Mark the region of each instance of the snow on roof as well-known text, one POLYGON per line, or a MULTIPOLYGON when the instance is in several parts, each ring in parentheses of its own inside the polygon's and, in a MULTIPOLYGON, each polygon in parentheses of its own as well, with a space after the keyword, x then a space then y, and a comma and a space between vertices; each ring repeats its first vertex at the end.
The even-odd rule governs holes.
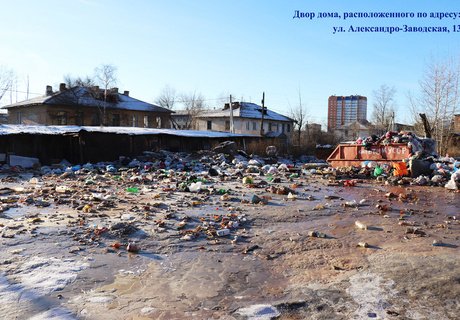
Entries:
POLYGON ((17 125, 0 125, 0 135, 29 134, 57 135, 66 134, 79 133, 80 131, 106 133, 136 135, 158 135, 162 134, 185 137, 221 138, 242 137, 257 137, 257 135, 245 134, 235 134, 224 132, 207 131, 185 130, 162 129, 131 127, 112 127, 90 126, 63 126, 17 125))
POLYGON ((104 107, 114 109, 118 109, 138 111, 146 111, 171 113, 171 110, 149 103, 139 100, 123 94, 117 93, 117 102, 108 102, 98 99, 91 94, 90 88, 77 86, 63 91, 59 91, 49 96, 46 95, 34 98, 1 107, 6 109, 24 106, 45 104, 46 105, 71 105, 93 107, 104 107))
POLYGON ((347 129, 351 128, 358 129, 365 129, 363 130, 369 129, 373 126, 370 125, 370 123, 363 123, 359 121, 355 121, 353 122, 343 126, 342 128, 347 128, 347 129))
POLYGON ((44 104, 46 100, 50 98, 50 96, 40 96, 38 97, 37 97, 22 101, 14 103, 9 105, 5 105, 0 108, 5 109, 16 107, 30 105, 44 104))
MULTIPOLYGON (((261 119, 262 115, 262 107, 256 104, 252 103, 245 102, 241 102, 237 108, 233 107, 233 116, 235 117, 255 119, 261 119)), ((230 108, 226 109, 213 111, 204 112, 197 117, 205 118, 212 117, 214 118, 219 117, 223 117, 227 118, 230 117, 230 108)), ((263 118, 267 120, 282 121, 291 122, 295 120, 280 114, 266 108, 266 113, 263 118)))
POLYGON ((174 111, 175 112, 173 116, 191 116, 191 111, 189 110, 182 109, 174 111))

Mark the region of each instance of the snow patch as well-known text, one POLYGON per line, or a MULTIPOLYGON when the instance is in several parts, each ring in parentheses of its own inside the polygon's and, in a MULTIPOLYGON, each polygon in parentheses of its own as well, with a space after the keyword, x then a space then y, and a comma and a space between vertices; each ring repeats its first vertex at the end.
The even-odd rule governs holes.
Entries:
POLYGON ((371 314, 373 319, 386 319, 386 310, 390 305, 387 301, 390 296, 394 294, 392 290, 394 283, 392 280, 384 281, 381 276, 368 272, 361 272, 363 273, 358 273, 350 277, 350 286, 347 290, 347 292, 359 306, 351 319, 369 319, 371 314))
POLYGON ((239 314, 243 316, 247 317, 248 320, 269 320, 274 318, 280 316, 280 312, 273 306, 265 304, 256 304, 258 305, 253 305, 245 308, 241 308, 236 312, 239 314))
POLYGON ((151 307, 145 307, 141 309, 140 312, 141 315, 146 315, 151 314, 154 310, 155 312, 155 308, 151 307))
POLYGON ((14 277, 17 282, 26 289, 37 295, 45 295, 58 290, 62 290, 67 285, 73 282, 76 278, 78 273, 90 265, 87 263, 79 262, 72 259, 66 259, 62 260, 55 258, 47 258, 35 256, 31 258, 20 267, 14 277))
POLYGON ((111 302, 113 299, 114 301, 114 297, 106 296, 95 296, 88 298, 87 301, 93 303, 103 304, 111 302))
POLYGON ((77 320, 76 316, 73 315, 71 311, 61 308, 55 308, 51 309, 36 315, 28 319, 31 320, 77 320))

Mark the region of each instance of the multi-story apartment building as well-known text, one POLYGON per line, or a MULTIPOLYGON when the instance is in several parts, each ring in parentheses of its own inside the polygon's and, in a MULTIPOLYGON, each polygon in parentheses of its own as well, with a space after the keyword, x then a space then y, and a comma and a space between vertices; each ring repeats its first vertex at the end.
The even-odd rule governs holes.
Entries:
POLYGON ((349 96, 330 96, 328 100, 328 131, 332 132, 335 130, 340 129, 351 124, 355 122, 363 123, 367 123, 367 98, 363 96, 357 95, 353 95, 349 96))

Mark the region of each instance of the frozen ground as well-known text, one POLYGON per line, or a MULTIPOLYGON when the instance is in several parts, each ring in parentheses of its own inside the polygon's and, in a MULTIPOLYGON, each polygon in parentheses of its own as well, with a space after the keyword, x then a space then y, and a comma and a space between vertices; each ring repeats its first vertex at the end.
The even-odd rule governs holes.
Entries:
POLYGON ((249 188, 238 181, 215 181, 213 188, 230 190, 229 197, 216 194, 171 191, 160 184, 146 187, 136 194, 127 193, 111 181, 97 182, 95 186, 83 186, 74 181, 43 180, 42 188, 65 185, 73 191, 48 199, 51 205, 45 207, 25 205, 30 193, 27 183, 19 181, 4 186, 22 186, 26 189, 7 195, 19 197, 18 207, 4 211, 1 216, 0 314, 3 319, 440 319, 457 319, 460 312, 460 254, 459 193, 432 187, 391 187, 369 181, 360 182, 356 187, 328 186, 325 180, 301 177, 292 182, 285 179, 279 184, 296 188, 297 200, 269 192, 262 188, 249 188), (240 225, 224 237, 208 236, 197 232, 190 238, 183 238, 187 230, 197 231, 204 217, 229 214, 238 217, 240 225), (100 197, 101 192, 116 199, 116 206, 100 206, 96 210, 85 212, 75 209, 66 199, 76 194, 84 200, 85 194, 100 197), (247 200, 256 194, 267 199, 268 204, 254 204, 247 200), (140 249, 138 253, 126 251, 127 242, 134 242, 140 249), (309 231, 319 231, 327 237, 309 237, 309 231), (124 223, 121 229, 105 231, 118 222, 124 223), (367 230, 358 229, 354 224, 358 220, 367 226, 367 230), (368 247, 357 247, 358 242, 366 242, 368 247), (111 246, 120 242, 119 250, 111 246))

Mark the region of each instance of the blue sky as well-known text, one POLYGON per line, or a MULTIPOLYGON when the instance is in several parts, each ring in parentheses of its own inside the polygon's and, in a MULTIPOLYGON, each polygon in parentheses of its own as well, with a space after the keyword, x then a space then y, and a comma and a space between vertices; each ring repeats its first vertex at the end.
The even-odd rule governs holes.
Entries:
MULTIPOLYGON (((57 86, 65 74, 77 76, 91 75, 95 67, 102 64, 112 64, 118 67, 119 90, 129 90, 132 97, 152 102, 166 85, 186 93, 198 92, 204 95, 210 107, 220 107, 224 101, 216 99, 231 94, 238 99, 260 103, 262 92, 266 93, 266 106, 286 115, 298 102, 299 91, 308 110, 310 121, 325 124, 328 98, 332 94, 341 95, 361 94, 368 97, 368 115, 372 110, 372 92, 384 83, 397 89, 397 122, 409 121, 407 92, 416 92, 426 64, 432 59, 460 58, 460 32, 453 32, 453 25, 460 25, 460 18, 429 19, 430 12, 460 12, 460 1, 449 0, 367 1, 283 1, 211 0, 179 1, 135 0, 131 1, 89 0, 64 1, 60 0, 23 1, 0 0, 2 15, 0 22, 0 65, 14 69, 18 76, 18 90, 25 91, 27 75, 29 79, 31 96, 44 93, 46 84, 57 86), (427 12, 428 18, 392 19, 388 18, 320 19, 292 19, 295 11, 308 12, 379 12, 427 12), (334 25, 348 30, 350 26, 410 26, 447 26, 451 33, 332 33, 334 25)), ((23 100, 26 94, 17 92, 17 100, 23 100)), ((6 96, 1 103, 9 103, 11 96, 6 96)))

